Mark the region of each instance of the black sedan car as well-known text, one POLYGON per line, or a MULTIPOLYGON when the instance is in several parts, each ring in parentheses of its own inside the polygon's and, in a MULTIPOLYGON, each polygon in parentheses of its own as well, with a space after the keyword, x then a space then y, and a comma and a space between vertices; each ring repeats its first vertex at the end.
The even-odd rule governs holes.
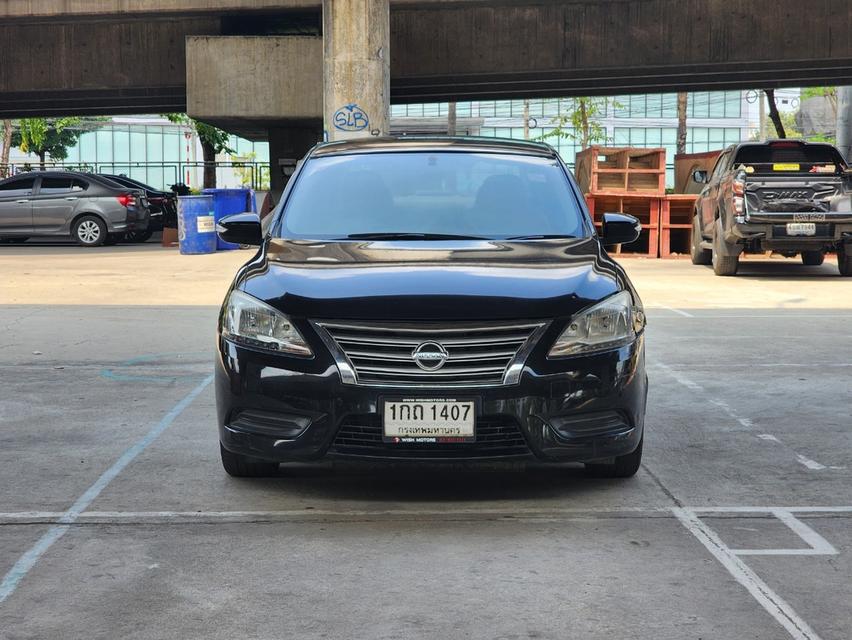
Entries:
POLYGON ((644 360, 644 315, 641 302, 624 271, 602 247, 636 240, 640 224, 630 216, 606 213, 598 235, 572 176, 551 147, 543 144, 460 138, 403 138, 320 144, 312 150, 291 180, 264 238, 256 215, 242 214, 223 219, 218 230, 225 240, 261 245, 255 257, 239 270, 220 312, 216 389, 222 462, 227 473, 237 476, 272 475, 280 462, 340 458, 436 461, 529 459, 550 462, 582 462, 598 476, 632 477, 641 462, 647 385, 644 360))
POLYGON ((124 175, 108 174, 99 174, 99 175, 127 188, 144 190, 150 210, 150 223, 148 229, 144 231, 136 231, 128 232, 126 239, 132 242, 145 242, 157 231, 162 231, 165 226, 173 228, 177 228, 177 195, 172 191, 163 191, 124 175))

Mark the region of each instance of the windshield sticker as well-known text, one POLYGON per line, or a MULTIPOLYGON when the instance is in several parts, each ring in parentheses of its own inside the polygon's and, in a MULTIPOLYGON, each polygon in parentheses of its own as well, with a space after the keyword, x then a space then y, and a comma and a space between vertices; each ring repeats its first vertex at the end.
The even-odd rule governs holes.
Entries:
POLYGON ((810 173, 835 173, 836 169, 835 164, 826 164, 824 165, 815 165, 810 168, 810 173))

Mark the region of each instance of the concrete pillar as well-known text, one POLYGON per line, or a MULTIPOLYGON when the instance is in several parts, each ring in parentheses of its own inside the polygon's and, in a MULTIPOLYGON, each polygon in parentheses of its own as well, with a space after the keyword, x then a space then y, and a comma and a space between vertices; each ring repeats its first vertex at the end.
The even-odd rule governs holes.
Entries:
POLYGON ((852 161, 852 87, 848 86, 838 87, 836 138, 836 145, 841 153, 848 162, 852 161))
POLYGON ((277 204, 297 161, 302 159, 309 149, 322 139, 322 127, 318 124, 314 126, 296 126, 273 128, 269 130, 269 144, 271 171, 270 176, 270 189, 277 204))
POLYGON ((329 140, 389 135, 390 76, 389 53, 390 32, 389 17, 389 0, 323 0, 324 128, 329 140))

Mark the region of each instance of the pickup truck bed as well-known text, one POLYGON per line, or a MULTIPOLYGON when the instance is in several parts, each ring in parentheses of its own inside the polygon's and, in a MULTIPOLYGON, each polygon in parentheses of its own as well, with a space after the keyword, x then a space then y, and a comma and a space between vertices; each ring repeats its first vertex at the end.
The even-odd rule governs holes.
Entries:
POLYGON ((790 256, 800 254, 805 265, 821 264, 826 251, 837 251, 840 259, 839 267, 842 275, 851 275, 850 248, 852 241, 852 176, 838 151, 829 145, 789 141, 777 141, 768 143, 750 143, 732 147, 723 152, 696 204, 692 258, 698 264, 712 263, 717 275, 735 275, 741 253, 771 250, 790 256))

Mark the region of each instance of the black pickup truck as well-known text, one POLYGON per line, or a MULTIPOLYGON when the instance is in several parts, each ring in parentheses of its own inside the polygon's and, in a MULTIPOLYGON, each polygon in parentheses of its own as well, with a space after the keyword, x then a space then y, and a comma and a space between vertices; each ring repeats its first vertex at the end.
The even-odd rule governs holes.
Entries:
POLYGON ((852 277, 852 173, 838 150, 829 144, 787 140, 776 140, 763 143, 745 143, 729 147, 722 152, 712 172, 695 171, 692 179, 705 185, 696 203, 693 225, 691 255, 693 264, 712 264, 716 275, 731 276, 737 273, 740 254, 775 251, 789 257, 800 254, 804 265, 821 265, 827 251, 837 251, 840 275, 852 277))

